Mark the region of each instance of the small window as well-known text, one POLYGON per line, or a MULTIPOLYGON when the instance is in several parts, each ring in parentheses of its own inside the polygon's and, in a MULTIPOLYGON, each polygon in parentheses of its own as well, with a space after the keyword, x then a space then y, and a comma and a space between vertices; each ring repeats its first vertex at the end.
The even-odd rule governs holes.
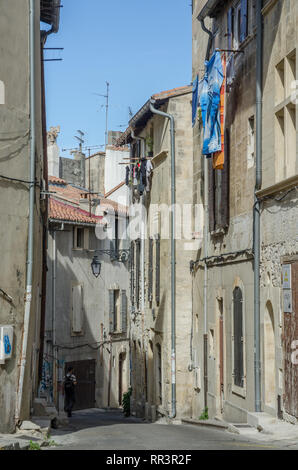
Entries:
POLYGON ((161 345, 159 344, 156 345, 157 357, 157 383, 158 403, 161 404, 162 404, 162 358, 161 345))
POLYGON ((83 304, 82 300, 83 294, 83 286, 80 284, 76 285, 72 285, 72 332, 74 335, 78 335, 82 334, 83 324, 83 304))
POLYGON ((89 229, 87 228, 75 227, 74 230, 74 249, 78 249, 80 250, 85 249, 89 249, 89 229))
POLYGON ((254 166, 255 154, 255 120, 253 115, 248 121, 248 134, 247 155, 247 167, 248 169, 253 167, 254 166))

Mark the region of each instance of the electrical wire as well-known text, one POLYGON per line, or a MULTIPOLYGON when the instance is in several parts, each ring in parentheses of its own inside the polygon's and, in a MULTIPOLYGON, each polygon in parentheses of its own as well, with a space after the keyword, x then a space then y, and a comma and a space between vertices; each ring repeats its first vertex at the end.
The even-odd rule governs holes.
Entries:
POLYGON ((34 182, 29 181, 16 178, 9 177, 4 175, 0 175, 0 178, 7 180, 12 181, 18 182, 31 185, 36 185, 34 186, 40 187, 40 186, 36 181, 34 182))

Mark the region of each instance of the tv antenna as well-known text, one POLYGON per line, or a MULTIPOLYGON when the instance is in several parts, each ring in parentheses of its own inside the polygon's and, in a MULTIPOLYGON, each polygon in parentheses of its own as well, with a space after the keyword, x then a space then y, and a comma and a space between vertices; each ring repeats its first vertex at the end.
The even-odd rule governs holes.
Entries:
POLYGON ((106 122, 105 139, 105 147, 107 146, 108 138, 108 120, 109 102, 109 91, 110 83, 106 81, 106 86, 107 90, 105 95, 96 93, 92 93, 95 95, 103 97, 106 99, 106 122))

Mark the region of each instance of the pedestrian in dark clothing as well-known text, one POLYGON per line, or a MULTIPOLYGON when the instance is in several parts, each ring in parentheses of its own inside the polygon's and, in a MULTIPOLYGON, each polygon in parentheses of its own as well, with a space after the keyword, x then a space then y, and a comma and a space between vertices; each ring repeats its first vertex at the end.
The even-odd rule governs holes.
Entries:
POLYGON ((73 373, 73 368, 69 367, 67 371, 67 373, 64 379, 64 384, 65 398, 64 409, 66 413, 67 411, 68 417, 72 417, 72 411, 75 401, 75 385, 77 384, 75 375, 73 373))

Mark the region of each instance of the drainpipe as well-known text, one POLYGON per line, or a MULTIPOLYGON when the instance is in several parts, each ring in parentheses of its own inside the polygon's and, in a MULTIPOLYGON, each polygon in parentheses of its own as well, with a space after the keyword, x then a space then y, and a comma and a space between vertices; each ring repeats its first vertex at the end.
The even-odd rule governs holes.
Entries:
POLYGON ((175 176, 175 124, 174 117, 171 115, 156 109, 154 106, 155 100, 151 99, 150 102, 150 111, 154 114, 162 116, 170 120, 171 146, 171 204, 172 208, 171 213, 171 374, 172 396, 172 411, 169 417, 172 419, 176 417, 176 340, 175 336, 176 332, 176 274, 175 270, 176 262, 175 224, 175 183, 176 185, 175 176))
POLYGON ((56 397, 56 404, 59 403, 59 396, 57 397, 57 375, 56 352, 56 276, 56 256, 57 252, 56 245, 56 232, 57 231, 53 230, 52 235, 52 343, 53 351, 52 349, 53 363, 52 370, 53 378, 52 376, 53 384, 53 395, 54 403, 56 397))
POLYGON ((30 0, 29 28, 30 32, 29 46, 30 62, 30 174, 29 201, 28 243, 27 248, 27 263, 26 282, 25 307, 23 333, 22 345, 20 363, 20 372, 16 400, 15 420, 17 424, 20 418, 22 402, 25 371, 27 355, 28 339, 32 294, 33 262, 34 228, 34 216, 35 182, 35 149, 36 145, 35 104, 35 0, 30 0))
MULTIPOLYGON (((255 360, 254 369, 255 367, 255 412, 261 412, 261 375, 260 352, 260 203, 255 193, 254 200, 254 220, 253 235, 254 239, 253 243, 254 247, 254 344, 255 348, 254 352, 255 360)), ((262 50, 263 46, 262 27, 262 0, 257 0, 256 5, 257 37, 256 35, 256 179, 255 192, 261 188, 262 184, 262 61, 263 57, 262 50)))
MULTIPOLYGON (((209 205, 208 194, 209 190, 208 173, 208 160, 206 156, 204 158, 204 206, 205 210, 204 219, 204 255, 205 259, 204 272, 204 407, 206 410, 208 403, 207 397, 208 385, 208 365, 207 361, 208 353, 208 326, 207 322, 208 312, 208 268, 207 264, 208 250, 209 217, 209 205)), ((208 61, 209 59, 213 38, 213 33, 207 29, 204 23, 204 18, 199 15, 198 19, 204 32, 206 32, 209 36, 208 43, 205 60, 208 61)))

